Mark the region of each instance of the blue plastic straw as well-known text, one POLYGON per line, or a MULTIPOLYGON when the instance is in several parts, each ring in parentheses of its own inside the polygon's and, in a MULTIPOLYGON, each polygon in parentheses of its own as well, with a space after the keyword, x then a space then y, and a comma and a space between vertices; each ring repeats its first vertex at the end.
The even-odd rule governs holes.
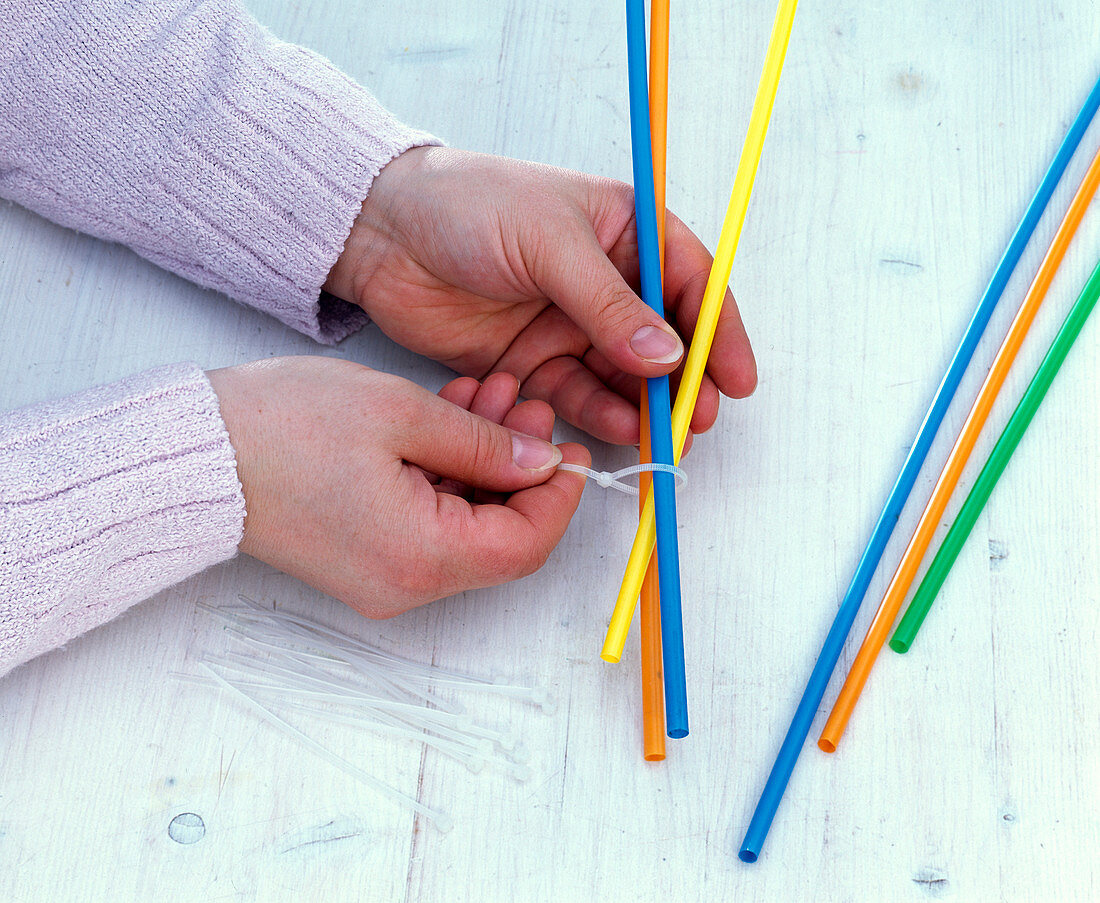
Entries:
POLYGON ((812 723, 869 584, 938 429, 998 301, 1057 184, 1100 105, 1100 80, 1097 81, 1066 135, 990 281, 935 396, 863 554, 811 674, 756 807, 739 854, 741 861, 756 862, 812 723))
MULTIPOLYGON (((661 317, 664 313, 649 114, 644 0, 626 0, 629 100, 635 207, 642 299, 661 317)), ((675 477, 670 473, 653 473, 653 481, 667 734, 676 740, 688 735, 687 703, 675 489, 675 477)), ((652 462, 674 465, 669 381, 667 376, 646 379, 650 424, 652 462)))

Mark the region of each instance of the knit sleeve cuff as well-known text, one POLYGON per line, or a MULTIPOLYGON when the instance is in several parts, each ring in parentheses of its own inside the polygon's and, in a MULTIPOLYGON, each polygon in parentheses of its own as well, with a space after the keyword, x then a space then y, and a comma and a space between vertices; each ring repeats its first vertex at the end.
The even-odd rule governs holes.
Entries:
POLYGON ((228 73, 216 91, 210 92, 182 132, 170 137, 156 190, 163 192, 170 210, 176 210, 198 242, 194 262, 186 265, 185 276, 268 312, 321 342, 335 343, 368 321, 364 311, 320 290, 340 254, 375 177, 387 163, 410 147, 440 143, 429 134, 403 126, 374 97, 323 58, 299 46, 280 42, 258 26, 255 33, 242 37, 228 73))
POLYGON ((214 391, 202 371, 193 365, 172 365, 57 401, 0 415, 0 531, 0 674, 116 616, 133 604, 205 568, 233 556, 242 536, 245 508, 234 455, 214 391))
POLYGON ((166 269, 266 312, 320 341, 334 343, 367 321, 361 309, 322 293, 321 288, 341 252, 375 176, 389 161, 411 147, 440 142, 399 122, 369 93, 316 53, 275 39, 235 0, 201 3, 173 0, 151 3, 36 0, 32 12, 11 15, 0 53, 0 194, 61 223, 125 245, 166 269))

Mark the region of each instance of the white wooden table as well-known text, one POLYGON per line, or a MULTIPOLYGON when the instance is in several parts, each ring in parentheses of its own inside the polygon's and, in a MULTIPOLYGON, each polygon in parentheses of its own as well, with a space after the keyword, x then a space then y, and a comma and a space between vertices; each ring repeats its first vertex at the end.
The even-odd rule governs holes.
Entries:
MULTIPOLYGON (((760 387, 750 400, 726 403, 716 429, 696 444, 680 506, 692 734, 659 765, 641 761, 636 636, 618 667, 597 658, 636 518, 630 501, 590 488, 561 546, 541 573, 514 585, 464 594, 386 623, 369 622, 274 570, 242 557, 179 585, 0 681, 0 900, 283 900, 565 901, 598 900, 1094 900, 1100 897, 1100 695, 1095 651, 1100 618, 1100 323, 1088 325, 980 521, 910 656, 883 655, 836 757, 806 748, 759 863, 740 864, 736 849, 806 676, 917 426, 993 267, 1065 130, 1099 71, 1100 22, 1094 2, 805 3, 798 18, 732 283, 759 357, 760 387), (221 695, 172 678, 228 641, 195 603, 230 601, 240 592, 315 616, 412 658, 547 684, 562 703, 553 717, 509 703, 481 713, 524 734, 536 776, 526 785, 387 741, 359 753, 350 731, 327 729, 326 741, 456 820, 449 835, 426 828, 221 695), (186 812, 203 820, 189 831, 170 837, 169 823, 186 812)), ((318 49, 372 88, 395 113, 465 147, 630 177, 622 3, 409 0, 367 3, 252 1, 253 12, 279 35, 318 49)), ((373 364, 438 388, 449 375, 369 330, 325 350, 271 320, 161 271, 127 251, 62 229, 12 205, 0 205, 0 404, 18 407, 181 358, 212 367, 288 353, 331 354, 373 364)), ((714 247, 771 22, 771 3, 673 4, 669 205, 714 247)), ((860 638, 1008 322, 1100 137, 1092 128, 1008 290, 930 459, 855 626, 860 638)), ((1100 211, 1093 211, 1073 246, 976 453, 983 460, 1100 252, 1100 211)), ((626 464, 629 451, 591 444, 597 462, 626 464)))

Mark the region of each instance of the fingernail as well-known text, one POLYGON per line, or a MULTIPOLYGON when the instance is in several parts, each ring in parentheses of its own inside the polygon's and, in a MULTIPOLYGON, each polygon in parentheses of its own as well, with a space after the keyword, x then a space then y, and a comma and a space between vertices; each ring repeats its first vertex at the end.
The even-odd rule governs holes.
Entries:
POLYGON ((539 471, 554 467, 563 459, 560 449, 549 443, 529 436, 514 434, 512 438, 513 458, 516 465, 523 469, 539 471))
POLYGON ((670 331, 652 326, 643 326, 634 333, 630 340, 631 349, 640 357, 648 362, 662 364, 672 363, 678 360, 683 352, 683 347, 678 337, 670 331))

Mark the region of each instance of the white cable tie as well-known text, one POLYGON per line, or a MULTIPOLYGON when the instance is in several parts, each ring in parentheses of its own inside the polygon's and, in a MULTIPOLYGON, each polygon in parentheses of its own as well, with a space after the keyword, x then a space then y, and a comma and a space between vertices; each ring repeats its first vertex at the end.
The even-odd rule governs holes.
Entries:
MULTIPOLYGON (((436 676, 443 676, 467 680, 473 683, 489 683, 487 679, 409 660, 381 650, 367 644, 356 638, 332 629, 314 621, 292 614, 280 609, 269 609, 240 593, 239 598, 257 619, 261 618, 270 621, 281 622, 280 627, 291 623, 301 629, 296 634, 303 637, 302 630, 311 635, 323 634, 334 644, 345 650, 351 648, 376 659, 382 660, 388 668, 394 667, 427 675, 429 679, 436 676)), ((234 606, 223 606, 219 608, 203 606, 216 613, 224 611, 242 611, 234 606)))
POLYGON ((587 478, 594 479, 600 487, 614 489, 635 496, 639 494, 639 487, 620 481, 625 477, 636 475, 644 472, 665 473, 672 473, 682 485, 686 480, 686 473, 681 467, 663 463, 650 463, 638 464, 623 468, 615 472, 599 471, 580 465, 568 463, 560 463, 557 469, 581 474, 587 478))

